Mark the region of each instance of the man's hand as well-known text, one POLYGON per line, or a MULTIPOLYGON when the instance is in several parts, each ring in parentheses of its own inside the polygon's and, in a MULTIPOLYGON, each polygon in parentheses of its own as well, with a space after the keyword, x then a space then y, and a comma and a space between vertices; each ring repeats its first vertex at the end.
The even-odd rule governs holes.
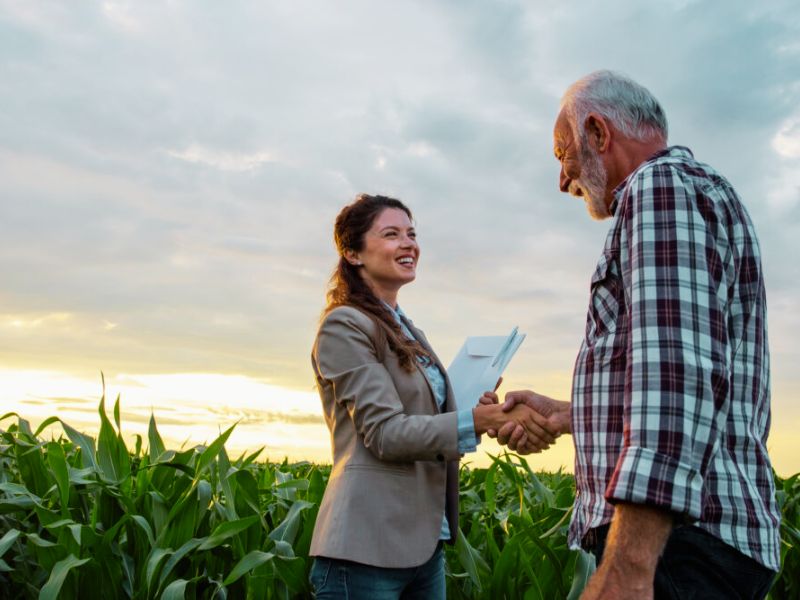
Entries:
POLYGON ((615 512, 600 566, 590 580, 581 596, 581 600, 652 600, 654 595, 654 579, 659 557, 665 545, 673 526, 673 519, 670 513, 647 506, 624 503, 616 504, 615 512))
MULTIPOLYGON (((511 411, 516 405, 523 404, 536 411, 545 418, 544 429, 555 438, 564 433, 571 433, 570 412, 570 403, 556 400, 528 390, 521 390, 507 393, 502 407, 504 411, 511 411)), ((497 437, 498 442, 521 454, 527 454, 540 451, 547 448, 536 443, 532 443, 524 429, 509 422, 497 431, 492 430, 486 433, 491 437, 497 437)), ((481 398, 481 403, 492 399, 488 392, 481 398)))
POLYGON ((548 429, 548 419, 522 402, 512 407, 499 406, 497 396, 492 392, 485 392, 478 404, 473 410, 473 419, 475 430, 478 435, 490 431, 496 431, 507 425, 512 429, 519 427, 521 433, 521 443, 537 452, 547 448, 555 441, 555 436, 548 429))
POLYGON ((501 407, 504 415, 507 415, 510 420, 504 427, 512 427, 521 428, 523 432, 521 440, 521 444, 532 452, 540 452, 549 448, 549 446, 555 442, 557 435, 552 433, 548 428, 548 419, 535 410, 524 404, 521 403, 516 405, 510 410, 505 410, 505 407, 501 407))

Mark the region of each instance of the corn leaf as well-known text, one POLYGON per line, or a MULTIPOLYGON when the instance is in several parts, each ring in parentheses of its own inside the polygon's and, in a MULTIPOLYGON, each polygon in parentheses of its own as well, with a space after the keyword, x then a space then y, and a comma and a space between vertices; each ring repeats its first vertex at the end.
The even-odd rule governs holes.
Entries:
POLYGON ((155 538, 150 524, 144 516, 136 514, 132 515, 132 519, 140 529, 144 532, 151 547, 155 545, 155 538))
POLYGON ((165 447, 162 439, 157 429, 155 418, 152 412, 151 413, 148 429, 149 452, 150 462, 153 463, 157 462, 159 458, 165 451, 165 447))
POLYGON ((243 557, 234 567, 222 583, 226 586, 232 584, 245 574, 262 565, 272 560, 275 555, 269 552, 253 551, 243 557))
POLYGON ((276 555, 276 560, 272 563, 275 571, 279 579, 288 587, 290 591, 297 593, 306 588, 307 577, 306 570, 306 561, 298 557, 289 558, 276 555))
POLYGON ((189 581, 183 579, 179 579, 169 584, 161 596, 161 600, 183 600, 185 597, 185 589, 189 581))
POLYGON ((53 548, 58 547, 58 544, 52 541, 44 539, 37 534, 33 533, 28 533, 26 537, 27 537, 28 541, 41 548, 53 548))
POLYGON ((234 424, 224 432, 209 446, 204 450, 198 459, 196 468, 196 472, 200 472, 207 468, 210 463, 214 461, 237 424, 234 424))
POLYGON ((115 403, 113 411, 114 419, 116 426, 117 431, 121 436, 121 429, 120 406, 120 396, 118 393, 115 403))
POLYGON ((59 492, 61 509, 62 513, 65 517, 69 517, 69 501, 70 491, 69 474, 64 451, 62 445, 56 442, 50 442, 47 446, 47 457, 51 472, 55 479, 59 492))
POLYGON ((97 456, 101 471, 108 480, 117 483, 121 482, 130 476, 130 457, 126 446, 121 438, 114 429, 105 411, 105 397, 100 399, 99 411, 101 423, 97 446, 97 456))
POLYGON ((90 436, 79 432, 71 427, 61 419, 59 419, 60 422, 70 440, 75 444, 80 447, 81 453, 82 467, 87 468, 98 469, 95 451, 94 439, 90 436))
POLYGON ((152 549, 146 564, 145 579, 146 585, 148 590, 152 590, 155 578, 159 571, 163 563, 172 553, 172 549, 159 548, 157 547, 152 549))
POLYGON ((172 554, 162 568, 159 580, 159 588, 163 586, 164 583, 180 560, 199 547, 204 542, 206 538, 193 538, 185 543, 176 551, 172 554))
POLYGON ((52 485, 53 481, 44 461, 41 449, 42 444, 31 446, 18 442, 15 447, 17 462, 19 473, 25 485, 39 497, 44 497, 52 485))
POLYGON ((595 560, 593 555, 585 552, 582 550, 578 550, 578 555, 576 560, 575 569, 573 576, 572 585, 567 596, 567 600, 578 600, 582 593, 590 577, 595 569, 595 560))
POLYGON ((16 529, 11 529, 4 534, 2 538, 0 538, 0 557, 2 557, 5 553, 19 537, 22 533, 16 529))
POLYGON ((309 502, 300 500, 293 503, 285 519, 269 534, 269 538, 276 541, 285 541, 291 544, 294 543, 296 535, 301 523, 302 512, 307 510, 314 505, 309 502))
POLYGON ((495 512, 496 505, 495 500, 495 479, 497 471, 497 467, 496 464, 492 464, 487 471, 484 483, 485 489, 484 489, 487 512, 491 515, 495 512))
POLYGON ((90 558, 78 559, 75 555, 71 555, 55 564, 46 583, 42 588, 39 595, 39 600, 56 600, 58 597, 64 582, 67 576, 71 570, 89 562, 90 558))
POLYGON ((475 587, 478 591, 482 591, 482 573, 489 573, 489 568, 485 561, 475 549, 470 544, 463 532, 460 529, 456 538, 456 551, 461 565, 466 571, 475 587))
POLYGON ((508 584, 516 579, 517 571, 517 565, 521 556, 520 547, 520 543, 522 534, 518 534, 507 539, 498 559, 494 564, 492 576, 492 588, 496 595, 499 595, 503 589, 507 589, 508 584))
POLYGON ((59 421, 58 417, 53 416, 44 420, 35 431, 34 434, 35 437, 38 437, 44 429, 50 425, 59 421))
POLYGON ((217 526, 209 537, 197 548, 200 550, 208 550, 218 546, 233 536, 243 531, 252 525, 258 522, 259 516, 251 516, 240 519, 234 521, 224 522, 217 526))

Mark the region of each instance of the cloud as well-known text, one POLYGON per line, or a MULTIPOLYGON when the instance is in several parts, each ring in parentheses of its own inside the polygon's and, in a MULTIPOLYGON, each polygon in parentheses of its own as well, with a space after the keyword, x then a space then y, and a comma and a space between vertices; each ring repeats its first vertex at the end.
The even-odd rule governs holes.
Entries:
POLYGON ((787 158, 800 158, 800 116, 793 116, 782 123, 779 130, 772 139, 772 146, 777 153, 782 157, 787 158))
POLYGON ((267 162, 276 162, 272 154, 265 152, 258 152, 250 154, 246 154, 227 152, 192 144, 183 150, 166 150, 168 155, 183 161, 205 165, 224 171, 240 172, 252 170, 267 162))
POLYGON ((142 33, 142 23, 134 16, 133 7, 130 2, 117 2, 107 1, 102 3, 102 9, 103 13, 108 20, 122 30, 129 33, 142 33))

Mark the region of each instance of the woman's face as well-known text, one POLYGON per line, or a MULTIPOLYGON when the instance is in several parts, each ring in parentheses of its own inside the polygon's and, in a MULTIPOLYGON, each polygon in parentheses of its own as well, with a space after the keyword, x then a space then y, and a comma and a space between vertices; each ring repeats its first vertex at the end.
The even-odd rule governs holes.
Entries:
POLYGON ((401 286, 414 280, 416 276, 416 268, 420 252, 416 239, 415 229, 407 214, 402 209, 386 208, 375 218, 370 229, 364 236, 363 250, 354 254, 355 262, 363 263, 361 274, 378 296, 387 300, 386 294, 391 298, 401 286))

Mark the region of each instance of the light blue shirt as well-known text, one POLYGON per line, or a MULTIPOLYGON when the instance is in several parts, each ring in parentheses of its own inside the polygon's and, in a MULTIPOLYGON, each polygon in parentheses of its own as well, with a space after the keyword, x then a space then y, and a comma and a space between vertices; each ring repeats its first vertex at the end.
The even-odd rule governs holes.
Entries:
MULTIPOLYGON (((461 454, 475 451, 477 447, 477 437, 475 431, 472 410, 466 409, 457 411, 458 433, 458 449, 461 454)), ((445 407, 447 391, 445 376, 434 362, 428 360, 423 357, 418 357, 419 362, 434 393, 434 397, 441 412, 445 407)), ((413 334, 403 321, 407 318, 399 306, 395 309, 386 304, 391 311, 407 338, 416 340, 413 334)), ((450 539, 451 533, 445 516, 443 520, 440 539, 450 539)))

